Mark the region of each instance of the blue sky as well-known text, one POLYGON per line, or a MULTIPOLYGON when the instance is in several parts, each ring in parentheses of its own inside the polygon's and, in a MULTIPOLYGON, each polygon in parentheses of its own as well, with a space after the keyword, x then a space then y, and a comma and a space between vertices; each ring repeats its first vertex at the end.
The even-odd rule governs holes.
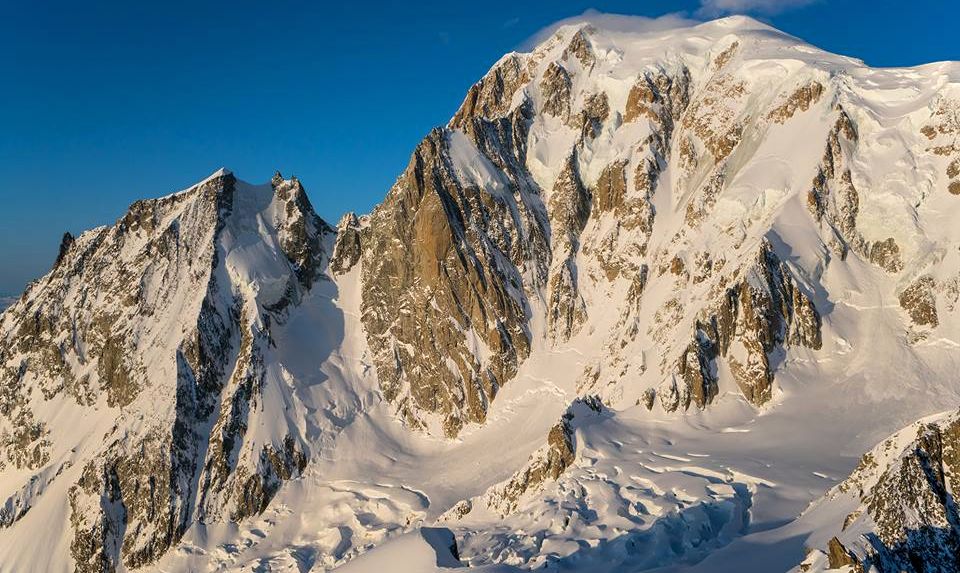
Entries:
POLYGON ((227 3, 171 0, 164 2, 95 1, 81 2, 0 0, 0 292, 20 293, 25 283, 50 268, 63 231, 77 232, 116 220, 132 201, 180 190, 224 165, 249 182, 265 182, 275 170, 300 177, 320 215, 334 223, 345 210, 367 211, 378 202, 404 167, 415 145, 431 127, 447 122, 469 87, 505 52, 522 47, 527 39, 553 22, 589 11, 655 16, 677 12, 702 19, 729 13, 749 13, 827 50, 858 57, 875 66, 912 65, 931 61, 960 59, 960 43, 955 41, 960 10, 947 0, 882 1, 820 0, 563 1, 373 2, 238 1, 227 3))

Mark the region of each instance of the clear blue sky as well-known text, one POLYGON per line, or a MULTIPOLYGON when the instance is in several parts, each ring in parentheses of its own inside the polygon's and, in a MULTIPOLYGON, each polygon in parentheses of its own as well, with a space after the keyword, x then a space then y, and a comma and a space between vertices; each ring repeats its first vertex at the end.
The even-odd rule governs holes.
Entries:
MULTIPOLYGON (((469 87, 504 53, 522 46, 526 39, 554 21, 593 9, 604 12, 656 16, 671 12, 706 15, 700 1, 589 1, 303 2, 285 1, 185 2, 0 0, 0 292, 19 293, 26 282, 49 269, 63 231, 77 232, 116 220, 132 201, 180 190, 224 165, 249 182, 265 182, 276 169, 301 177, 319 214, 334 223, 345 210, 367 211, 383 197, 423 135, 452 116, 469 87)), ((882 1, 822 0, 702 0, 735 12, 748 12, 825 49, 858 57, 877 67, 960 59, 957 24, 960 12, 949 0, 882 1)))

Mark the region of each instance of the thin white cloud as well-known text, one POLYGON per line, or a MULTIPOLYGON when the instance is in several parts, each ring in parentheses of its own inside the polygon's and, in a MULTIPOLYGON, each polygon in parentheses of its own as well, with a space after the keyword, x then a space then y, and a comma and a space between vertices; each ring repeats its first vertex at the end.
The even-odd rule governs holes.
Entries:
POLYGON ((697 16, 706 17, 715 17, 728 14, 743 13, 757 13, 767 15, 771 15, 812 4, 818 0, 701 0, 701 7, 697 12, 697 16))
POLYGON ((587 23, 593 24, 600 28, 610 30, 634 31, 641 32, 646 31, 653 32, 687 27, 701 23, 700 21, 691 19, 679 13, 668 14, 654 18, 639 16, 602 13, 592 9, 580 15, 564 19, 554 23, 540 30, 524 42, 521 47, 522 50, 529 50, 536 46, 556 32, 561 27, 572 24, 587 23))

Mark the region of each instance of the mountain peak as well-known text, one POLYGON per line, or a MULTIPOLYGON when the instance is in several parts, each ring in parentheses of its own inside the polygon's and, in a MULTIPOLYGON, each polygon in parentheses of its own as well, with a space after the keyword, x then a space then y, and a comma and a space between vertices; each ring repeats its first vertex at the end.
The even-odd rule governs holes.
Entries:
POLYGON ((219 180, 229 178, 235 178, 232 172, 224 167, 221 167, 213 172, 209 175, 196 183, 190 186, 191 189, 200 187, 208 183, 219 180))
POLYGON ((723 27, 747 30, 760 29, 769 29, 778 30, 772 26, 747 15, 729 15, 729 16, 718 18, 704 22, 701 26, 719 26, 723 27))

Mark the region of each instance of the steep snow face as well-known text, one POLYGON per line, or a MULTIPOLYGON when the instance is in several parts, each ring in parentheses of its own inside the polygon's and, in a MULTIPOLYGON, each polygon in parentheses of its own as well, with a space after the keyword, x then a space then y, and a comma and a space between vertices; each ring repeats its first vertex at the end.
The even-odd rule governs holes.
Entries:
POLYGON ((136 202, 117 224, 65 239, 55 267, 2 316, 0 359, 4 379, 2 440, 2 561, 13 569, 73 569, 95 571, 148 564, 177 542, 191 523, 241 518, 261 512, 283 481, 303 471, 308 455, 308 427, 304 402, 294 396, 284 364, 269 359, 276 324, 287 321, 286 309, 297 302, 320 276, 329 228, 314 214, 298 181, 275 178, 272 184, 251 187, 222 169, 188 190, 156 200, 136 202), (37 527, 52 527, 46 536, 30 534, 37 527))
POLYGON ((298 181, 277 176, 269 185, 250 186, 221 171, 183 193, 135 204, 116 225, 65 238, 57 264, 0 317, 0 500, 0 570, 106 570, 143 567, 171 570, 330 569, 346 564, 360 572, 405 558, 422 570, 464 564, 496 570, 545 566, 583 570, 785 571, 803 561, 805 544, 841 556, 867 556, 847 537, 828 547, 840 506, 797 514, 854 468, 861 453, 900 426, 958 404, 960 274, 958 208, 960 65, 949 63, 882 71, 819 50, 748 18, 730 18, 684 29, 633 31, 623 26, 566 25, 529 53, 506 55, 474 86, 450 123, 426 136, 382 204, 367 216, 345 215, 334 232, 315 216, 298 181))

